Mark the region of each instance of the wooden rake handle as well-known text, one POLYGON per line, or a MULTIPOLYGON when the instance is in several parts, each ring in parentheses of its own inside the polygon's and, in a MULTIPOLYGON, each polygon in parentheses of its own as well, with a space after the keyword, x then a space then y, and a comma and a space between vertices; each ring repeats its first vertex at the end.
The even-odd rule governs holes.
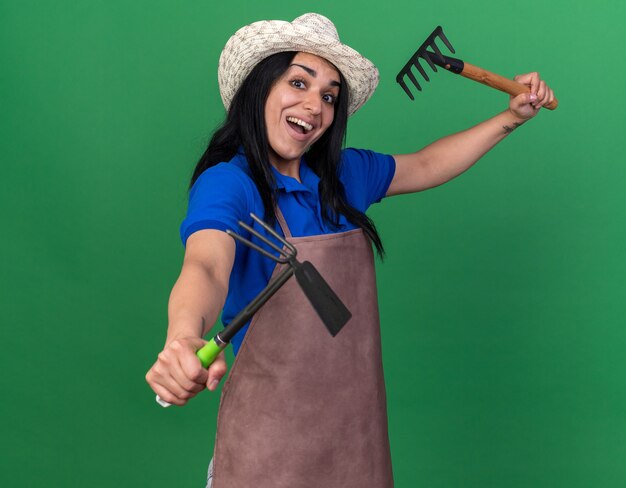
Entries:
MULTIPOLYGON (((463 69, 460 74, 465 77, 473 80, 514 96, 524 93, 530 92, 530 88, 525 85, 488 71, 484 69, 465 62, 463 69)), ((542 106, 550 110, 556 109, 558 105, 558 100, 555 98, 551 103, 542 106)))

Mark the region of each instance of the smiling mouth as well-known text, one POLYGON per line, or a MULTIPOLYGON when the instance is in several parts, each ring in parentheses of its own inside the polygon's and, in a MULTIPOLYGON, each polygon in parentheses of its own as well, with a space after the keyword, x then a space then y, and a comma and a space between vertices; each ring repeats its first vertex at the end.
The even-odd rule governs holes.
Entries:
POLYGON ((309 132, 313 129, 312 125, 302 120, 295 117, 289 116, 291 117, 287 117, 287 121, 294 129, 303 134, 305 134, 309 132))

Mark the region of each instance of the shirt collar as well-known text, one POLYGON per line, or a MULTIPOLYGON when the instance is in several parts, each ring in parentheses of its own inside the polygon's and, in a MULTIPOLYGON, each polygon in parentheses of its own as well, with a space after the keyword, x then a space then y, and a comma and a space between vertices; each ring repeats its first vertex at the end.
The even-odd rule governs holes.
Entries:
MULTIPOLYGON (((306 163, 305 157, 302 157, 300 163, 300 183, 297 179, 282 174, 272 166, 271 166, 276 182, 276 188, 288 192, 302 191, 306 192, 317 193, 320 179, 306 163)), ((235 164, 251 176, 248 162, 242 145, 240 146, 235 157, 231 162, 235 164)))

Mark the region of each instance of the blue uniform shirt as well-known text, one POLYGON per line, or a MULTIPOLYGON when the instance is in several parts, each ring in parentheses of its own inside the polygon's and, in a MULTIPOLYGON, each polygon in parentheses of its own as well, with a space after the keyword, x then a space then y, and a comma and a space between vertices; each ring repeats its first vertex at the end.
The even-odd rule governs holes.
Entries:
MULTIPOLYGON (((231 161, 220 163, 204 171, 195 182, 190 192, 187 215, 180 228, 181 239, 184 245, 191 233, 204 229, 231 230, 271 251, 237 224, 241 220, 262 234, 266 235, 262 228, 249 216, 251 212, 264 219, 264 208, 261 198, 252 179, 245 154, 241 150, 231 161)), ((306 163, 304 156, 300 164, 300 182, 294 178, 283 175, 273 168, 278 192, 278 204, 294 237, 310 236, 348 231, 357 228, 341 214, 338 228, 329 227, 322 218, 321 207, 318 191, 319 178, 306 163)), ((372 203, 377 203, 385 196, 395 172, 395 162, 392 156, 365 150, 348 148, 343 150, 339 176, 345 190, 346 197, 350 205, 364 213, 372 203)), ((268 283, 275 266, 273 261, 237 241, 235 259, 230 277, 228 293, 222 314, 222 322, 227 325, 268 283)), ((248 327, 247 323, 231 342, 236 355, 248 327)), ((284 235, 277 222, 274 229, 281 235, 284 235)))

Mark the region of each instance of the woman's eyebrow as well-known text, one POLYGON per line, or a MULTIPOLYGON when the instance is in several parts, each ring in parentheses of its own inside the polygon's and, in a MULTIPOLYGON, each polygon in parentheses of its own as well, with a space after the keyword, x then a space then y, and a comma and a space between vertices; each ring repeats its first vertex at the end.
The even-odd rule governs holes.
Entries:
MULTIPOLYGON (((311 68, 308 67, 300 64, 294 63, 293 63, 289 66, 297 66, 305 70, 310 76, 315 77, 317 76, 317 72, 311 68)), ((332 86, 336 86, 340 87, 341 85, 339 81, 332 80, 329 84, 332 86)))

